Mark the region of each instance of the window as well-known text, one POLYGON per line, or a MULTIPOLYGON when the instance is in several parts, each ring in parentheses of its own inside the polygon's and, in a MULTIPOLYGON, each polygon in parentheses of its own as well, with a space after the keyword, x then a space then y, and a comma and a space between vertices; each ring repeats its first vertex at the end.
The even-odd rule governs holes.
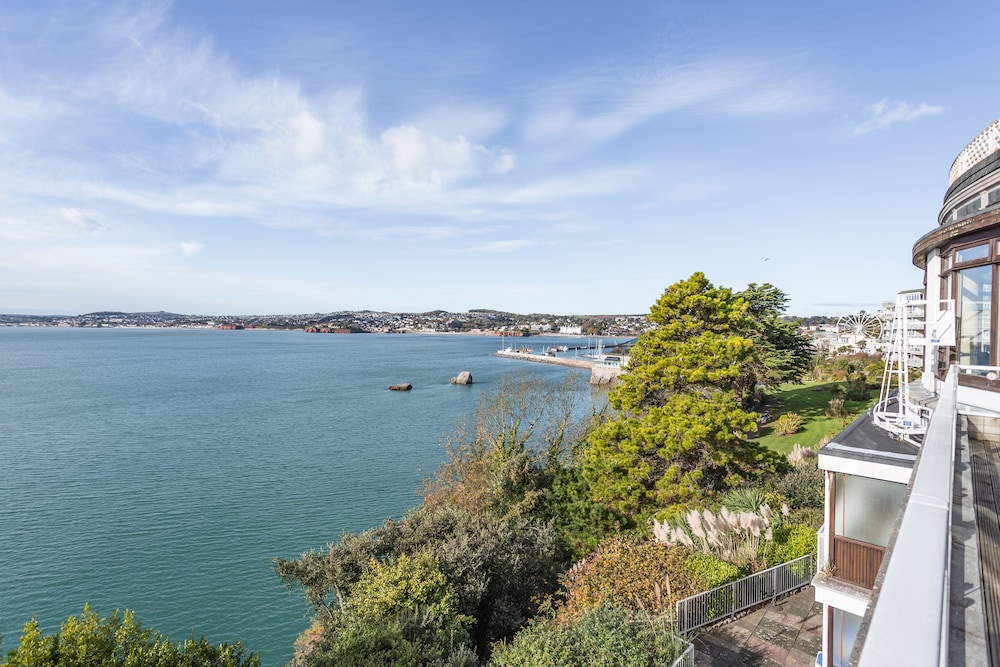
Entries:
POLYGON ((989 366, 998 362, 993 355, 992 337, 996 334, 992 321, 994 307, 993 300, 996 269, 993 264, 1000 263, 1000 239, 994 237, 955 247, 942 255, 942 296, 955 298, 956 305, 956 343, 947 362, 968 366, 989 366))
POLYGON ((991 264, 958 271, 958 289, 957 310, 958 330, 957 342, 958 364, 990 366, 991 338, 992 284, 993 268, 991 264))
POLYGON ((883 547, 887 545, 896 516, 902 506, 906 485, 859 476, 837 473, 836 478, 834 513, 834 534, 840 536, 883 547))
POLYGON ((959 249, 954 252, 954 262, 957 264, 986 259, 990 256, 990 243, 984 243, 979 245, 959 249))
POLYGON ((845 667, 848 663, 855 642, 859 631, 862 618, 837 608, 831 608, 832 619, 830 648, 831 654, 829 663, 830 667, 845 667))

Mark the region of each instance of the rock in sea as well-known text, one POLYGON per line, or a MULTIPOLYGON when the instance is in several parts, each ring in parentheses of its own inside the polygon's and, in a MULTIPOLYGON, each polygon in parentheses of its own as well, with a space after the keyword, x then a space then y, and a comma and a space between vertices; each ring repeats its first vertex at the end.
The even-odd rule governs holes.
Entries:
POLYGON ((462 371, 455 377, 450 380, 451 384, 460 384, 465 385, 474 383, 471 372, 467 371, 462 371))
POLYGON ((395 391, 408 391, 412 389, 412 383, 401 383, 389 386, 388 389, 395 391))

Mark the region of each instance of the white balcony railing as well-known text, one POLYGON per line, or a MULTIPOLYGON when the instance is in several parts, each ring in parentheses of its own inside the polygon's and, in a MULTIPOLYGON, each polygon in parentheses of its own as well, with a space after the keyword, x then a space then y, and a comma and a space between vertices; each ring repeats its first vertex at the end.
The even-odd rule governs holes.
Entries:
POLYGON ((898 665, 936 667, 947 663, 948 650, 952 488, 954 471, 957 413, 958 367, 952 366, 941 389, 938 403, 924 437, 921 454, 914 471, 909 494, 894 540, 885 555, 887 562, 881 587, 873 599, 866 614, 867 631, 856 642, 853 656, 858 658, 858 667, 880 667, 886 665, 898 665))

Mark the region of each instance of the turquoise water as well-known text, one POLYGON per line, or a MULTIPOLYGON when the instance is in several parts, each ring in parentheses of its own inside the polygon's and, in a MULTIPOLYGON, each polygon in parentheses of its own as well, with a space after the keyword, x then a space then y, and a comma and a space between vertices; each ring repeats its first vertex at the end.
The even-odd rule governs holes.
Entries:
MULTIPOLYGON (((15 646, 24 623, 34 614, 47 632, 88 603, 103 615, 117 608, 132 608, 142 622, 175 639, 204 635, 214 643, 239 640, 261 654, 264 666, 281 665, 291 657, 294 638, 308 625, 309 610, 298 593, 288 593, 270 567, 272 556, 291 557, 336 540, 342 532, 363 530, 416 505, 421 468, 430 474, 443 457, 440 440, 458 418, 471 412, 480 393, 504 373, 530 371, 560 380, 568 371, 563 367, 498 359, 488 355, 499 348, 499 338, 470 336, 309 335, 301 332, 146 329, 58 329, 0 328, 0 617, 1 653, 15 646), (463 369, 472 372, 476 385, 454 386, 447 381, 463 369), (411 392, 389 392, 387 385, 412 382, 411 392)), ((537 348, 556 339, 532 339, 537 348)))

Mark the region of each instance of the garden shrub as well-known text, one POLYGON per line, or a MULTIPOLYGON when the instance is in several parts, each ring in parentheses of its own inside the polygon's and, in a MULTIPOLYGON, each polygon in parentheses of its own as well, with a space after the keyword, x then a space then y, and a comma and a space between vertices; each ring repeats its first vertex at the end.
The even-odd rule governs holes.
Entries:
POLYGON ((705 589, 710 589, 738 579, 747 574, 743 569, 712 554, 696 553, 687 557, 685 561, 685 567, 693 574, 702 581, 705 589))
POLYGON ((791 435, 797 432, 801 429, 803 422, 803 417, 797 413, 790 412, 781 415, 775 422, 774 432, 783 436, 791 435))
POLYGON ((432 630, 428 632, 428 626, 436 625, 436 619, 418 614, 409 614, 398 617, 382 619, 374 623, 366 622, 354 615, 342 615, 334 622, 335 630, 330 638, 306 656, 305 665, 309 667, 368 667, 373 664, 382 667, 410 667, 414 665, 433 665, 437 667, 476 667, 479 663, 475 652, 456 638, 452 640, 432 630))
POLYGON ((476 516, 466 511, 417 509, 401 520, 388 519, 379 527, 356 535, 344 534, 339 545, 331 545, 327 550, 310 552, 295 560, 275 559, 275 568, 288 587, 303 586, 308 600, 322 617, 333 617, 338 606, 349 605, 364 576, 371 568, 372 560, 390 563, 404 555, 412 557, 426 551, 434 556, 441 572, 453 589, 457 613, 473 618, 469 630, 480 659, 486 660, 491 643, 512 636, 526 621, 537 613, 539 602, 556 591, 563 564, 555 530, 552 526, 522 519, 502 520, 487 516, 476 516))
POLYGON ((775 530, 775 538, 768 555, 768 565, 773 566, 793 560, 809 554, 817 554, 817 531, 805 525, 799 524, 788 524, 775 530))
POLYGON ((616 607, 603 605, 587 611, 566 623, 553 618, 536 621, 516 635, 512 643, 496 646, 490 663, 491 667, 589 667, 593 665, 613 665, 623 667, 642 667, 672 664, 683 650, 683 642, 674 635, 665 622, 642 612, 632 612, 616 607))
POLYGON ((475 655, 471 648, 468 629, 473 619, 458 613, 454 588, 441 571, 436 558, 428 552, 422 552, 413 557, 402 554, 389 565, 372 559, 367 571, 359 580, 341 612, 334 617, 326 633, 327 640, 305 658, 308 666, 349 665, 476 664, 475 655), (472 662, 468 664, 467 656, 472 656, 472 662))
POLYGON ((795 468, 778 479, 775 484, 775 490, 786 497, 791 507, 797 509, 811 507, 821 509, 824 505, 824 474, 817 468, 808 468, 803 466, 795 468))
POLYGON ((690 552, 678 545, 670 545, 627 535, 619 535, 604 540, 595 552, 576 565, 565 577, 566 595, 559 611, 560 619, 566 619, 602 605, 611 605, 633 610, 642 610, 652 613, 672 613, 677 600, 701 591, 708 587, 702 576, 688 569, 685 562, 690 552))
POLYGON ((817 532, 826 520, 824 508, 804 508, 792 511, 789 520, 792 523, 804 525, 817 532))

